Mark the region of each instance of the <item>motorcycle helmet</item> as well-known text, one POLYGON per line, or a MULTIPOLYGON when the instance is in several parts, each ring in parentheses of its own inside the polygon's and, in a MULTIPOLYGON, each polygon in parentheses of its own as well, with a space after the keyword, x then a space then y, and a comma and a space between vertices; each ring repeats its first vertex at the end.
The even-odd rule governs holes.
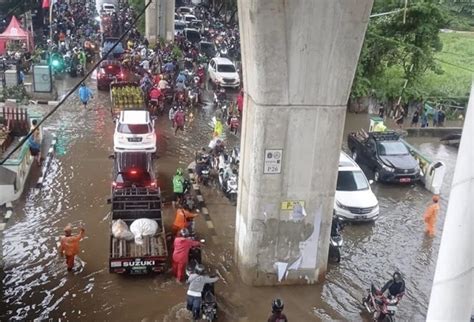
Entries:
POLYGON ((204 265, 200 264, 197 264, 195 267, 195 272, 200 275, 204 273, 205 269, 204 265))
POLYGON ((178 168, 176 171, 176 174, 179 175, 183 175, 183 169, 182 168, 178 168))
POLYGON ((393 278, 395 282, 400 282, 402 280, 402 276, 401 276, 400 272, 396 271, 393 274, 393 278))
POLYGON ((284 306, 284 304, 282 300, 278 298, 277 298, 272 301, 272 311, 275 312, 277 311, 280 312, 283 310, 284 306))
POLYGON ((186 228, 184 228, 180 230, 180 234, 181 236, 186 238, 187 237, 189 236, 189 230, 186 228))

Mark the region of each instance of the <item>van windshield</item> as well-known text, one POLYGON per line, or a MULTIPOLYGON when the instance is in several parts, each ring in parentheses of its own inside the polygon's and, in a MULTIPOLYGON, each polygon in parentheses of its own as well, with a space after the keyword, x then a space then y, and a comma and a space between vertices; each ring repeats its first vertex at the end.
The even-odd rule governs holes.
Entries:
POLYGON ((370 187, 365 176, 362 171, 339 171, 338 174, 336 191, 357 191, 366 190, 370 187))

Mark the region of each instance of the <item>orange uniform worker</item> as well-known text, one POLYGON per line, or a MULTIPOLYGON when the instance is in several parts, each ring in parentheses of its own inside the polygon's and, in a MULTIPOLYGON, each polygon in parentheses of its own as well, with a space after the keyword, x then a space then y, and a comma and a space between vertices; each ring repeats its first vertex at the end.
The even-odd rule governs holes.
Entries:
POLYGON ((173 224, 172 229, 173 236, 177 236, 180 231, 184 228, 189 228, 189 221, 194 219, 198 214, 194 214, 186 210, 180 205, 178 205, 178 210, 177 208, 175 219, 173 224))
POLYGON ((439 196, 435 194, 432 198, 433 204, 430 205, 426 210, 423 217, 425 224, 425 231, 429 236, 433 237, 435 234, 435 228, 438 214, 439 210, 439 206, 438 202, 439 200, 439 196))
POLYGON ((80 234, 72 236, 72 227, 70 223, 64 228, 65 236, 61 236, 60 242, 60 246, 59 250, 61 255, 66 257, 67 270, 70 271, 74 268, 74 258, 79 252, 79 244, 80 240, 85 236, 85 230, 82 226, 80 229, 80 234))

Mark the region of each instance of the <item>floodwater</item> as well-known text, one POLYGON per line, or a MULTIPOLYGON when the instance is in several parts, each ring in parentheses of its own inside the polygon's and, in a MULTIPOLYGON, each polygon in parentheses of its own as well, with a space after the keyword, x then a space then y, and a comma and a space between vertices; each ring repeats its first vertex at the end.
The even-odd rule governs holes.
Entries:
MULTIPOLYGON (((58 134, 59 155, 53 160, 44 188, 39 191, 30 187, 16 204, 15 213, 4 233, 3 250, 5 265, 3 281, 3 300, 0 305, 0 319, 5 320, 47 319, 135 321, 140 320, 188 321, 189 317, 184 308, 185 288, 175 283, 168 273, 160 276, 128 277, 108 273, 108 238, 109 228, 107 199, 110 191, 112 161, 107 158, 112 152, 113 123, 109 111, 109 93, 100 91, 95 97, 88 110, 84 110, 74 94, 46 124, 46 130, 58 134), (68 273, 55 248, 63 228, 69 221, 76 227, 82 222, 86 228, 86 237, 81 244, 82 251, 76 263, 76 271, 68 273)), ((235 222, 235 208, 213 188, 203 191, 210 209, 215 209, 215 215, 211 214, 217 233, 217 242, 212 242, 205 222, 199 218, 196 230, 209 241, 204 251, 204 259, 222 279, 217 285, 221 321, 261 321, 269 315, 271 299, 280 295, 286 302, 286 311, 291 320, 303 321, 333 318, 354 320, 367 319, 367 315, 361 315, 360 300, 371 281, 380 285, 389 278, 391 272, 396 269, 401 271, 407 283, 407 294, 400 306, 398 317, 404 320, 421 320, 426 312, 440 239, 440 233, 433 239, 424 238, 422 214, 432 195, 421 186, 398 186, 374 184, 373 189, 379 200, 382 215, 375 224, 349 225, 344 231, 345 242, 341 263, 329 266, 326 282, 322 285, 266 288, 254 288, 243 285, 239 280, 232 263, 235 222)), ((157 164, 158 178, 165 200, 169 200, 171 177, 177 167, 186 167, 193 158, 193 152, 208 144, 212 128, 211 118, 214 114, 213 106, 205 106, 188 116, 186 132, 175 136, 166 115, 157 121, 157 135, 159 143, 157 164)), ((444 161, 448 168, 441 195, 441 209, 438 232, 442 227, 457 150, 435 143, 413 142, 426 155, 444 161)), ((367 126, 367 116, 350 114, 347 118, 345 132, 367 126)), ((228 134, 228 147, 236 145, 239 139, 232 134, 228 134)), ((65 79, 62 92, 73 86, 77 80, 65 79)), ((165 219, 168 224, 172 219, 171 211, 167 210, 165 219)), ((91 88, 96 84, 90 81, 91 88)))

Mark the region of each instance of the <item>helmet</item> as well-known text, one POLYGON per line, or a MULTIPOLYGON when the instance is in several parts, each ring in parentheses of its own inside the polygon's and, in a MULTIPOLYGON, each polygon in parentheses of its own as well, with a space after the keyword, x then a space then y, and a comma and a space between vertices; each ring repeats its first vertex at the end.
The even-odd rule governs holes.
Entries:
POLYGON ((80 86, 85 86, 85 83, 83 81, 80 86))
POLYGON ((272 301, 272 310, 275 311, 282 311, 284 307, 284 304, 282 300, 278 298, 277 298, 272 301))
POLYGON ((195 272, 200 275, 203 273, 204 273, 205 268, 204 265, 200 264, 197 264, 195 267, 195 272))
POLYGON ((437 202, 439 201, 439 196, 437 195, 433 195, 432 200, 432 201, 436 203, 437 202))
POLYGON ((183 169, 182 168, 178 168, 176 171, 176 174, 179 175, 183 175, 183 169))
POLYGON ((401 276, 400 272, 396 271, 393 273, 393 277, 394 281, 398 282, 402 280, 402 276, 401 276))
POLYGON ((180 235, 183 237, 188 237, 189 235, 189 230, 186 228, 184 228, 180 230, 180 235))

